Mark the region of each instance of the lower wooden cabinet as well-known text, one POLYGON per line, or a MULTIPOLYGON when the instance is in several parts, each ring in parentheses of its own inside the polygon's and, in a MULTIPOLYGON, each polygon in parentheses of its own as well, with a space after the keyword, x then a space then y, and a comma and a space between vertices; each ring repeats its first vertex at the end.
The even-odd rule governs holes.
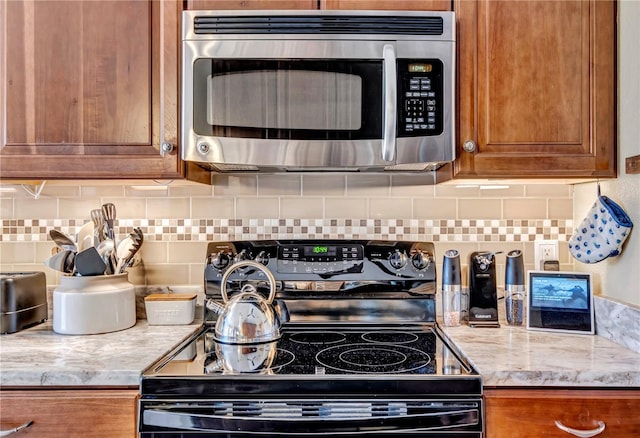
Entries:
POLYGON ((640 390, 551 390, 505 389, 485 389, 486 438, 532 438, 549 437, 568 438, 574 436, 605 438, 629 438, 640 437, 640 390), (576 431, 572 433, 561 429, 563 427, 576 431), (592 430, 592 434, 579 434, 592 430))
POLYGON ((76 389, 72 390, 42 389, 32 390, 0 390, 0 428, 3 432, 17 427, 28 422, 33 421, 31 426, 16 434, 16 438, 24 436, 55 438, 91 437, 96 438, 120 438, 128 437, 133 438, 137 436, 137 424, 136 420, 138 389, 76 389))

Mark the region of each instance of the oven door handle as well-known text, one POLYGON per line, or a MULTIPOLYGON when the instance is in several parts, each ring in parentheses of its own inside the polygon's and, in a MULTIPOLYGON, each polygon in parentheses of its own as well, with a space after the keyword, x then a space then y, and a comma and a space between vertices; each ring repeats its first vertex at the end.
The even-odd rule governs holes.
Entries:
POLYGON ((283 435, 336 433, 367 434, 374 432, 433 430, 479 425, 479 408, 468 408, 400 416, 373 417, 289 417, 259 416, 251 417, 205 414, 181 411, 172 411, 168 408, 157 409, 147 408, 142 412, 142 422, 143 430, 152 430, 147 427, 156 427, 182 431, 186 430, 216 432, 275 433, 283 435))

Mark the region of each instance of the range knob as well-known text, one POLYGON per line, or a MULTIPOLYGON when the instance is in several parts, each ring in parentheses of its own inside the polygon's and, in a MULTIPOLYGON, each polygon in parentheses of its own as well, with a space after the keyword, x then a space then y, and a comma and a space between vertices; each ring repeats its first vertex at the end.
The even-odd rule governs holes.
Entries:
POLYGON ((267 265, 269 261, 270 258, 268 253, 266 251, 262 251, 256 256, 255 261, 262 264, 263 265, 267 265))
POLYGON ((431 262, 431 258, 430 258, 429 254, 425 254, 421 251, 416 252, 418 253, 413 254, 411 258, 412 264, 415 268, 419 270, 423 270, 429 267, 431 262))
POLYGON ((210 259, 210 264, 214 269, 222 270, 226 268, 230 263, 230 256, 223 252, 219 252, 212 255, 210 259))
POLYGON ((400 250, 396 249, 393 253, 389 255, 389 259, 388 259, 391 266, 395 269, 400 269, 406 265, 407 261, 407 257, 404 252, 400 252, 400 250))
POLYGON ((234 261, 235 263, 247 260, 251 260, 251 254, 245 249, 243 249, 234 257, 234 261))

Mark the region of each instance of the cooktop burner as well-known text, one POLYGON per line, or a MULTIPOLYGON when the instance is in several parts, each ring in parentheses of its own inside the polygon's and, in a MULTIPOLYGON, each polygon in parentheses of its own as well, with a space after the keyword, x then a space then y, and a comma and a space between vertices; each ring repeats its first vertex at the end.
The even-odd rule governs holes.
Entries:
POLYGON ((400 345, 386 344, 347 344, 327 348, 317 353, 316 359, 318 363, 339 373, 408 373, 421 370, 427 373, 431 370, 427 368, 431 360, 430 355, 417 349, 400 345))

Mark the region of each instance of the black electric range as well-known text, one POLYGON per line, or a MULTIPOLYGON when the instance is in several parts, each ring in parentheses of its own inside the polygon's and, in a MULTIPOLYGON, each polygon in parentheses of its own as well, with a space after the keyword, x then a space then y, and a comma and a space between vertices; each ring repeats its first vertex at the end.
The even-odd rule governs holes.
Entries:
MULTIPOLYGON (((308 436, 334 434, 345 436, 455 436, 478 437, 482 434, 482 383, 480 377, 441 332, 435 321, 435 257, 433 243, 419 242, 302 240, 298 241, 251 241, 210 243, 208 247, 205 280, 207 300, 220 300, 220 275, 240 260, 258 260, 272 272, 278 284, 277 298, 288 308, 289 320, 283 326, 280 338, 271 342, 251 344, 226 344, 217 341, 214 332, 217 314, 206 308, 203 328, 143 373, 141 381, 140 419, 139 428, 142 437, 197 436, 230 437, 254 435, 265 436, 308 436)), ((231 291, 253 280, 251 272, 228 277, 231 291)))

